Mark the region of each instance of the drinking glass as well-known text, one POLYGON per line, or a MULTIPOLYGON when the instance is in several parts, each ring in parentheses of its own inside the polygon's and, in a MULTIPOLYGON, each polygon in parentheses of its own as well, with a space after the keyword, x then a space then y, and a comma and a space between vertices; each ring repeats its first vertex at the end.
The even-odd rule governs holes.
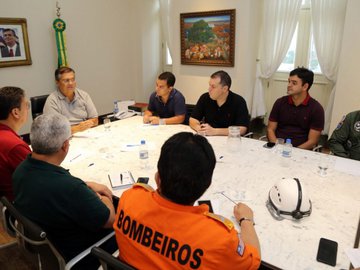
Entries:
POLYGON ((103 122, 105 130, 106 131, 110 131, 110 129, 111 119, 109 118, 104 118, 104 122, 103 122))
POLYGON ((276 153, 277 153, 281 155, 282 153, 285 142, 286 141, 282 138, 277 138, 276 141, 275 145, 275 149, 276 153))
POLYGON ((329 167, 330 163, 330 156, 327 154, 321 154, 319 155, 318 164, 318 174, 323 177, 325 177, 328 173, 327 171, 329 167))
POLYGON ((229 152, 236 152, 240 150, 241 142, 240 127, 238 126, 231 126, 228 128, 229 134, 228 132, 227 144, 227 148, 229 152))

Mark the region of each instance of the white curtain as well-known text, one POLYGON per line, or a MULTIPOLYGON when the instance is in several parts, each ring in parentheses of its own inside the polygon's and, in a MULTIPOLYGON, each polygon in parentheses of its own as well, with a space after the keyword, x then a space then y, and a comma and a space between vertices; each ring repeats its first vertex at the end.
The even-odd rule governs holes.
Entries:
POLYGON ((262 83, 262 80, 270 78, 275 71, 277 70, 285 56, 289 47, 298 21, 299 13, 301 6, 301 0, 264 0, 263 22, 260 54, 260 60, 257 65, 256 79, 253 94, 251 117, 265 116, 266 112, 264 97, 264 91, 262 83))
POLYGON ((337 77, 339 57, 341 48, 343 32, 346 10, 347 0, 312 0, 311 3, 313 33, 315 46, 318 59, 322 72, 327 78, 335 84, 331 92, 328 103, 325 110, 325 127, 323 133, 328 134, 329 130, 332 111, 335 93, 335 86, 337 77))
POLYGON ((169 27, 170 23, 169 24, 170 18, 170 0, 159 0, 160 6, 160 11, 162 28, 162 32, 164 36, 166 42, 170 52, 171 57, 172 56, 173 50, 172 43, 172 39, 171 39, 169 27))

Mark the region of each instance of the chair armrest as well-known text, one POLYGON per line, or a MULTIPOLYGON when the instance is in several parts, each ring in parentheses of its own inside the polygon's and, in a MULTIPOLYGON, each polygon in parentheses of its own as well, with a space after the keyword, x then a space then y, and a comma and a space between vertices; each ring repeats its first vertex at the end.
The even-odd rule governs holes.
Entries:
POLYGON ((316 146, 311 150, 317 152, 322 152, 323 146, 322 145, 318 145, 316 146))
POLYGON ((260 139, 258 140, 263 141, 268 141, 268 139, 266 135, 264 135, 258 138, 260 139))
POLYGON ((108 240, 115 235, 115 232, 113 231, 100 240, 89 247, 85 250, 80 253, 69 261, 65 266, 65 270, 69 270, 70 269, 77 263, 82 259, 89 254, 90 254, 92 248, 96 246, 99 246, 108 240))
POLYGON ((254 134, 253 132, 249 132, 244 135, 243 136, 243 137, 252 138, 253 138, 254 134))

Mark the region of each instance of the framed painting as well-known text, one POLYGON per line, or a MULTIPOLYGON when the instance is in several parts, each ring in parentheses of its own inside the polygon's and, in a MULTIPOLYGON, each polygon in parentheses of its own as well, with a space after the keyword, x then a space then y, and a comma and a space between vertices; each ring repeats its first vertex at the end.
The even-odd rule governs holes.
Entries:
POLYGON ((6 67, 24 65, 31 65, 32 63, 30 53, 28 37, 27 28, 27 24, 26 19, 22 18, 0 18, 0 67, 6 67))
POLYGON ((190 65, 228 66, 234 66, 235 40, 235 16, 236 12, 235 8, 230 10, 225 10, 189 13, 184 13, 180 14, 181 40, 181 64, 190 65))

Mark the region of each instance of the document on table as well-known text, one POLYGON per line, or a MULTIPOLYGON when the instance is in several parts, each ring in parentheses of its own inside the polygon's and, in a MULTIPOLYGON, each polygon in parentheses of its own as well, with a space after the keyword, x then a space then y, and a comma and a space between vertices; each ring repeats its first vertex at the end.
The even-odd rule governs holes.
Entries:
POLYGON ((334 169, 338 171, 343 172, 357 176, 360 176, 360 161, 353 160, 351 159, 341 158, 337 158, 334 167, 334 169))
POLYGON ((108 178, 112 188, 114 189, 117 188, 128 187, 134 184, 134 179, 130 171, 119 171, 117 172, 112 172, 108 174, 108 178))
POLYGON ((355 248, 350 249, 351 248, 347 249, 346 248, 345 252, 349 259, 352 265, 356 268, 360 267, 360 250, 359 248, 355 249, 355 248))

